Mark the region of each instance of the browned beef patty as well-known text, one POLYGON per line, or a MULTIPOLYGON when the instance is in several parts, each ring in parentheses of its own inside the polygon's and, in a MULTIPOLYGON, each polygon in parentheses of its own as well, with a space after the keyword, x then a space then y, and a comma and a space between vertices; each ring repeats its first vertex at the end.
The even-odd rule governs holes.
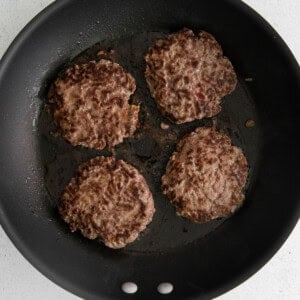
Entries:
POLYGON ((110 148, 122 142, 124 138, 128 137, 133 135, 138 125, 139 106, 133 105, 129 105, 128 101, 131 95, 136 90, 135 80, 130 74, 125 72, 121 66, 108 60, 101 59, 99 62, 93 61, 84 64, 76 65, 67 69, 62 77, 58 78, 51 87, 49 94, 49 102, 54 104, 54 118, 58 126, 63 137, 73 145, 80 145, 101 150, 107 146, 110 148))
POLYGON ((221 108, 220 104, 221 98, 230 93, 235 89, 237 82, 236 74, 231 63, 228 58, 224 56, 221 47, 212 35, 206 32, 200 32, 198 36, 194 34, 192 30, 184 29, 177 33, 169 35, 166 39, 157 41, 154 46, 150 47, 148 53, 145 57, 146 63, 146 68, 145 75, 151 94, 155 99, 162 113, 178 124, 208 117, 212 117, 220 112, 221 108))
POLYGON ((134 167, 121 160, 116 160, 111 157, 97 157, 79 166, 75 176, 66 187, 62 194, 59 206, 59 211, 64 220, 68 223, 72 232, 79 230, 86 237, 90 239, 100 239, 107 246, 111 248, 121 248, 134 241, 152 220, 153 215, 155 211, 152 195, 144 178, 134 167))
POLYGON ((224 217, 235 211, 242 203, 244 199, 244 195, 243 190, 245 186, 248 173, 247 161, 240 148, 233 146, 228 136, 211 128, 204 128, 197 129, 183 138, 178 144, 176 150, 171 157, 167 165, 166 172, 162 179, 162 189, 164 193, 175 207, 178 214, 191 220, 197 222, 205 222, 220 217, 224 217))

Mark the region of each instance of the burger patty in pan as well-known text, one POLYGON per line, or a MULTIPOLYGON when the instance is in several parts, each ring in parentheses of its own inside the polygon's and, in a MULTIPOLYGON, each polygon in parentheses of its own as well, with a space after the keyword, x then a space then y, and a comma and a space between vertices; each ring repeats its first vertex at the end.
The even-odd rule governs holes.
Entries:
POLYGON ((183 29, 177 33, 169 35, 166 39, 162 39, 157 41, 154 46, 150 47, 148 53, 145 57, 146 63, 146 68, 145 75, 151 94, 155 99, 161 112, 175 123, 179 124, 207 117, 211 117, 219 113, 221 109, 220 103, 222 98, 234 90, 237 83, 237 78, 232 65, 228 58, 224 56, 221 47, 212 35, 203 31, 196 35, 190 29, 183 29))
POLYGON ((106 157, 100 156, 80 165, 76 174, 65 188, 60 199, 59 210, 62 217, 69 225, 72 232, 79 230, 86 237, 90 239, 99 239, 107 246, 111 248, 121 248, 137 239, 140 232, 144 230, 151 221, 155 210, 152 195, 144 178, 134 167, 126 163, 122 160, 117 160, 111 157, 106 157))
POLYGON ((184 137, 177 145, 176 150, 171 157, 167 165, 165 174, 162 178, 162 188, 163 192, 175 207, 178 214, 195 222, 206 222, 219 217, 224 217, 234 212, 242 203, 244 199, 244 195, 243 190, 245 186, 248 174, 248 168, 247 161, 241 149, 232 145, 230 138, 225 134, 217 131, 211 128, 201 127, 184 137))
POLYGON ((100 150, 106 147, 111 148, 117 144, 123 142, 123 139, 133 135, 139 124, 138 118, 139 110, 139 106, 129 104, 128 101, 130 97, 134 92, 136 88, 135 80, 130 74, 125 72, 122 67, 118 64, 102 58, 99 62, 91 61, 87 63, 73 66, 67 69, 62 77, 58 78, 51 87, 49 93, 49 102, 54 104, 53 109, 54 120, 59 127, 61 135, 73 145, 75 146, 79 145, 100 150))

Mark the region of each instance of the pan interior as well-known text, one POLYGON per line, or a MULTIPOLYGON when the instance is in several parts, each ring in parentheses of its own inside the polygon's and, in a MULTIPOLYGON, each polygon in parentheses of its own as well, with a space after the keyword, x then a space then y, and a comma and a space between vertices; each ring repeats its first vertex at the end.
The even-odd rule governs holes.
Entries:
MULTIPOLYGON (((114 54, 107 57, 119 63, 136 78, 137 90, 130 101, 141 104, 140 121, 141 125, 134 136, 126 139, 124 143, 117 145, 112 154, 106 149, 99 151, 81 147, 73 147, 56 134, 56 127, 46 105, 42 107, 42 112, 37 123, 37 130, 39 134, 39 146, 41 159, 45 171, 44 175, 46 187, 53 205, 55 207, 63 188, 70 180, 79 164, 97 155, 115 155, 118 159, 122 159, 136 167, 145 177, 154 196, 156 211, 153 221, 137 240, 120 251, 127 252, 150 253, 164 253, 173 248, 184 246, 207 235, 225 221, 225 217, 202 224, 197 224, 176 215, 175 210, 162 194, 160 186, 161 177, 164 173, 167 162, 170 156, 175 149, 176 143, 186 134, 201 126, 215 126, 229 135, 232 139, 234 144, 242 148, 250 165, 248 182, 246 190, 250 189, 259 153, 259 125, 249 128, 245 126, 246 120, 257 120, 254 104, 247 90, 247 85, 252 83, 247 79, 239 77, 238 85, 235 91, 224 98, 221 113, 212 119, 199 120, 179 125, 174 124, 164 117, 158 110, 154 100, 150 95, 144 76, 145 64, 144 57, 149 46, 153 44, 157 39, 166 37, 170 32, 153 32, 145 31, 138 34, 127 36, 117 39, 103 40, 63 64, 52 73, 52 77, 46 79, 40 94, 46 104, 47 100, 47 91, 51 82, 58 73, 74 63, 81 63, 100 58, 96 55, 101 49, 109 53, 113 48, 114 54), (164 129, 160 126, 162 122, 169 125, 169 129, 164 129)), ((55 221, 59 217, 54 208, 55 221)))

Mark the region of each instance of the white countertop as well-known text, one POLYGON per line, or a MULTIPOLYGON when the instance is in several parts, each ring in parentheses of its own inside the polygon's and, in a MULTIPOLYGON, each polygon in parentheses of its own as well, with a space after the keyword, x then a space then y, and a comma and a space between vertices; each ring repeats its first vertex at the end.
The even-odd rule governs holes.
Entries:
MULTIPOLYGON (((298 224, 284 245, 272 259, 257 273, 241 285, 217 299, 221 300, 242 299, 254 299, 258 300, 285 299, 291 300, 300 298, 300 224, 298 224)), ((27 262, 14 246, 0 227, 0 299, 21 299, 28 300, 41 299, 45 300, 56 299, 79 299, 56 285, 46 278, 27 262)), ((258 11, 278 32, 289 46, 300 63, 300 0, 246 0, 244 1, 258 11)), ((25 24, 40 11, 49 4, 53 0, 0 0, 0 58, 18 32, 22 29, 25 24)))

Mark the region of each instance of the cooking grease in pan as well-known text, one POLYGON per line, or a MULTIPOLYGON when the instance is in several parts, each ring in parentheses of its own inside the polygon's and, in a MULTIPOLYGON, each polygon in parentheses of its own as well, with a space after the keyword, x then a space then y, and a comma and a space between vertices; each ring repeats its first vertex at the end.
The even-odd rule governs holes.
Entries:
MULTIPOLYGON (((140 34, 112 40, 103 40, 80 54, 60 68, 62 69, 74 63, 83 63, 100 57, 110 59, 118 63, 136 79, 137 89, 131 100, 134 103, 139 103, 141 107, 140 118, 140 126, 133 138, 127 138, 124 143, 116 146, 113 153, 117 158, 122 159, 138 168, 145 177, 154 196, 156 211, 153 221, 141 235, 139 239, 120 251, 145 253, 150 252, 164 252, 172 248, 183 246, 205 236, 223 223, 224 219, 214 220, 204 224, 197 224, 176 215, 173 207, 161 193, 160 182, 168 160, 179 139, 199 126, 215 126, 229 135, 232 139, 234 144, 242 148, 247 158, 250 167, 247 190, 251 190, 251 184, 254 173, 259 151, 258 138, 259 126, 251 127, 251 130, 244 125, 247 120, 256 120, 253 102, 247 90, 244 80, 240 79, 236 89, 233 93, 225 97, 222 105, 223 109, 214 119, 199 120, 180 125, 175 125, 161 115, 156 106, 155 101, 151 97, 145 81, 144 74, 145 66, 144 57, 149 46, 153 44, 157 39, 164 37, 169 33, 155 32, 145 32, 140 34)), ((39 126, 41 155, 45 166, 45 179, 48 191, 54 204, 56 203, 62 190, 70 179, 79 164, 97 155, 112 155, 107 149, 100 151, 79 147, 73 147, 62 139, 53 135, 56 129, 52 118, 45 107, 40 118, 39 126)), ((44 96, 46 100, 46 90, 44 96)))

